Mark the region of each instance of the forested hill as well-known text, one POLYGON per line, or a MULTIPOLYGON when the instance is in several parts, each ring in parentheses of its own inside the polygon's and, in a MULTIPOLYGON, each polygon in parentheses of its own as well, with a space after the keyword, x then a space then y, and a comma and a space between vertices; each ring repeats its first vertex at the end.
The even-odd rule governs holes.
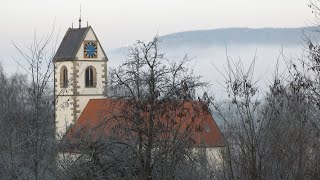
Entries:
MULTIPOLYGON (((229 28, 206 30, 199 30, 180 32, 170 34, 166 35, 160 36, 161 41, 160 45, 166 49, 171 48, 186 47, 193 48, 209 47, 211 46, 248 45, 252 44, 257 45, 274 45, 279 46, 283 45, 286 46, 290 45, 295 46, 305 42, 306 37, 314 36, 316 34, 311 34, 311 28, 303 27, 299 28, 262 28, 258 29, 248 28, 229 28)), ((128 49, 127 47, 119 47, 121 48, 114 49, 109 53, 114 53, 119 54, 126 53, 128 49)))
POLYGON ((283 44, 288 45, 293 44, 293 45, 301 43, 303 40, 303 33, 310 34, 309 28, 263 28, 259 29, 245 28, 226 28, 224 29, 202 30, 180 32, 166 35, 160 37, 163 42, 165 46, 189 45, 204 45, 202 46, 233 44, 267 44, 274 45, 283 44))

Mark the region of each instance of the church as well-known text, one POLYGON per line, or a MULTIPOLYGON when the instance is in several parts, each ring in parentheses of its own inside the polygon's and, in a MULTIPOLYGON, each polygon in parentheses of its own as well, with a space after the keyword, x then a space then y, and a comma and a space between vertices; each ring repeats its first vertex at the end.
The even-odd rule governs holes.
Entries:
POLYGON ((60 134, 64 134, 67 127, 76 122, 78 118, 90 99, 100 99, 106 97, 107 65, 108 59, 97 37, 92 28, 90 26, 82 28, 69 28, 64 37, 53 59, 54 63, 54 78, 55 108, 56 132, 60 134))
MULTIPOLYGON (((66 33, 53 59, 54 67, 54 86, 56 136, 58 141, 66 138, 74 142, 73 148, 78 148, 77 144, 85 134, 91 132, 91 141, 97 140, 97 136, 102 134, 106 138, 112 135, 114 128, 118 127, 118 132, 126 133, 122 125, 132 126, 132 124, 126 122, 120 118, 116 121, 111 123, 105 123, 107 120, 114 119, 115 115, 126 110, 129 114, 133 108, 124 105, 127 100, 115 100, 107 97, 107 64, 109 60, 96 34, 91 26, 83 27, 79 26, 79 28, 69 28, 66 33), (76 141, 74 135, 80 132, 76 141)), ((200 101, 190 101, 182 103, 180 108, 178 108, 179 113, 175 112, 171 113, 169 109, 159 120, 165 122, 165 118, 172 114, 176 125, 183 121, 181 134, 190 130, 186 124, 196 121, 195 127, 197 132, 189 138, 193 143, 195 148, 205 147, 209 149, 208 156, 221 160, 221 150, 224 146, 223 136, 211 114, 208 109, 200 101), (200 110, 200 115, 185 118, 185 112, 181 113, 184 109, 189 109, 191 113, 200 110)), ((170 107, 169 103, 166 107, 170 107)), ((121 137, 127 139, 127 137, 121 137)))

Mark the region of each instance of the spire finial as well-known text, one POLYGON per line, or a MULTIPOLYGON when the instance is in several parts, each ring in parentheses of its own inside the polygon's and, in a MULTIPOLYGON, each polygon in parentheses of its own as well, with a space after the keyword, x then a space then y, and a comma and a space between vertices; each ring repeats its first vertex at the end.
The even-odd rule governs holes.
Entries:
POLYGON ((81 28, 81 3, 80 5, 80 11, 79 24, 79 28, 81 28))

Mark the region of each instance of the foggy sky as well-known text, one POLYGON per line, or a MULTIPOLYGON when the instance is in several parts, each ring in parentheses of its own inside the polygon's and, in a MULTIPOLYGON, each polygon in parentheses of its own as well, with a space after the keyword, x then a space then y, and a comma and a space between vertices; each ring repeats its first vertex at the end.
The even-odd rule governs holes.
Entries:
POLYGON ((16 51, 12 45, 12 41, 22 46, 31 43, 35 32, 40 36, 48 33, 53 26, 59 34, 59 44, 63 36, 72 23, 77 27, 78 23, 80 3, 82 7, 82 25, 86 26, 87 21, 92 26, 104 48, 107 52, 113 48, 132 44, 137 40, 148 40, 156 34, 162 35, 182 31, 201 29, 209 29, 231 27, 249 27, 253 28, 266 27, 299 27, 311 24, 307 21, 312 21, 313 17, 310 9, 307 7, 309 0, 0 0, 1 4, 0 19, 1 24, 0 33, 1 38, 0 45, 1 52, 0 59, 5 64, 8 60, 16 51))
POLYGON ((122 46, 137 39, 148 39, 157 33, 161 34, 165 34, 182 31, 200 29, 208 29, 230 27, 294 27, 305 26, 308 20, 312 20, 312 15, 311 11, 307 6, 309 0, 9 0, 0 0, 2 9, 0 18, 2 35, 7 40, 23 40, 32 38, 33 32, 36 28, 38 32, 46 31, 53 25, 54 19, 57 28, 61 30, 62 35, 73 22, 74 26, 78 26, 78 22, 80 3, 82 7, 82 12, 83 26, 88 21, 92 26, 101 39, 105 40, 105 48, 112 48, 122 46))

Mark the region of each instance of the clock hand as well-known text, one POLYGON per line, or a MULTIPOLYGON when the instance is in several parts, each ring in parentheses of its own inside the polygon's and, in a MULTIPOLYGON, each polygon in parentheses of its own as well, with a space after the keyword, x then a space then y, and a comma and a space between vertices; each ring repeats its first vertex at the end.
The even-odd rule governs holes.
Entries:
POLYGON ((85 49, 86 52, 91 52, 93 50, 91 49, 85 49))

